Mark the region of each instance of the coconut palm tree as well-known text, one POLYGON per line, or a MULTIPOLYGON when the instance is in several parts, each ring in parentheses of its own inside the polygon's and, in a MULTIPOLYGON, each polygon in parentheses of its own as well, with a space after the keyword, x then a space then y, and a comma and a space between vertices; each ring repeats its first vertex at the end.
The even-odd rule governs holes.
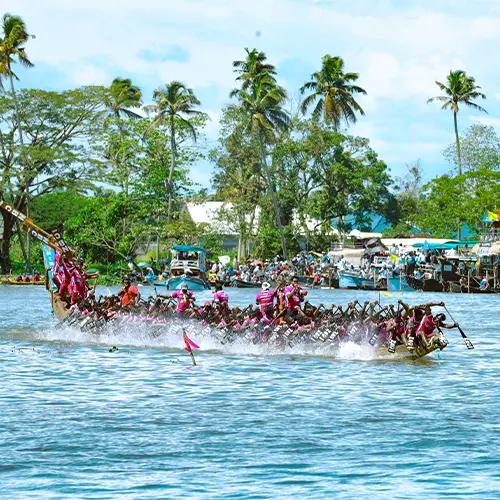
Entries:
POLYGON ((136 119, 142 117, 140 115, 130 109, 131 108, 138 108, 142 103, 142 93, 138 86, 133 85, 130 79, 115 78, 110 86, 109 91, 105 98, 105 104, 113 116, 117 118, 126 117, 136 119))
POLYGON ((442 102, 441 109, 451 109, 453 113, 455 137, 456 141, 458 174, 462 176, 462 162, 457 120, 457 115, 459 111, 459 104, 462 103, 475 109, 486 113, 486 110, 471 100, 479 98, 486 99, 485 95, 478 91, 482 88, 476 84, 474 77, 467 75, 465 71, 461 70, 451 71, 447 76, 447 84, 437 81, 436 84, 445 94, 428 99, 428 103, 435 101, 442 102))
MULTIPOLYGON (((266 74, 274 78, 276 71, 274 66, 266 62, 266 57, 265 53, 256 49, 249 50, 248 48, 244 48, 247 55, 245 60, 233 61, 234 70, 239 76, 235 79, 242 82, 242 89, 245 90, 252 84, 254 78, 258 75, 266 74)), ((231 92, 231 96, 236 95, 240 90, 236 89, 231 92)))
POLYGON ((236 89, 231 92, 231 97, 236 97, 247 118, 245 126, 255 139, 259 146, 261 162, 271 196, 276 225, 279 231, 283 254, 286 259, 287 253, 287 247, 275 187, 267 161, 267 145, 275 141, 278 133, 288 128, 290 121, 288 114, 283 110, 283 105, 287 98, 286 91, 278 85, 274 77, 275 71, 272 65, 265 63, 266 55, 262 52, 245 49, 247 53, 246 61, 235 61, 233 65, 238 75, 237 80, 243 81, 240 89, 236 89))
POLYGON ((364 116, 364 111, 354 98, 355 94, 366 94, 366 90, 352 83, 358 79, 359 75, 352 72, 344 73, 344 62, 342 58, 337 56, 333 57, 327 54, 322 59, 322 65, 321 70, 311 75, 311 80, 303 85, 300 90, 303 95, 308 91, 312 92, 304 98, 301 108, 304 115, 312 104, 316 103, 312 113, 313 118, 317 120, 322 116, 324 122, 332 125, 337 131, 343 119, 347 124, 357 122, 356 112, 364 116))
MULTIPOLYGON (((115 172, 118 172, 121 186, 125 195, 128 196, 129 188, 130 165, 126 165, 126 160, 129 155, 123 146, 126 134, 126 130, 124 119, 138 119, 142 116, 129 108, 139 108, 142 103, 142 93, 139 87, 132 84, 131 80, 127 78, 124 79, 116 77, 112 82, 110 86, 106 91, 103 99, 106 110, 107 117, 106 124, 110 125, 109 121, 118 128, 120 141, 118 145, 111 141, 109 147, 109 158, 115 166, 115 172)), ((110 127, 110 130, 114 131, 114 127, 110 127)))
MULTIPOLYGON (((12 97, 14 104, 16 121, 21 149, 21 158, 24 153, 24 144, 19 105, 14 85, 14 79, 19 79, 13 70, 13 66, 16 61, 23 66, 28 67, 33 67, 33 63, 29 59, 26 53, 24 46, 27 41, 35 36, 28 34, 25 24, 21 17, 6 13, 2 19, 2 31, 0 39, 0 87, 2 87, 1 78, 5 77, 9 80, 12 97)), ((28 235, 27 239, 26 262, 26 269, 30 270, 30 239, 28 235)), ((28 201, 29 193, 29 186, 26 186, 26 191, 24 195, 26 206, 26 213, 29 213, 28 201)), ((22 241, 20 237, 21 245, 22 247, 22 241)))
POLYGON ((23 146, 23 137, 20 119, 20 112, 14 85, 14 78, 19 79, 13 70, 13 65, 16 61, 23 66, 28 67, 33 67, 33 63, 29 59, 25 50, 24 45, 30 37, 27 31, 26 26, 21 17, 12 15, 7 13, 3 16, 2 23, 2 35, 0 39, 0 76, 7 77, 10 84, 10 88, 16 111, 16 118, 21 146, 23 146))
POLYGON ((157 126, 161 124, 166 124, 170 134, 171 160, 168 178, 166 182, 166 186, 168 194, 168 209, 167 216, 169 223, 171 220, 171 213, 173 194, 173 176, 175 168, 177 152, 177 123, 181 124, 196 142, 197 136, 195 128, 189 119, 204 114, 195 108, 201 104, 192 89, 188 88, 184 83, 177 81, 173 81, 159 88, 154 91, 153 97, 155 104, 153 108, 157 113, 153 121, 153 126, 157 126))

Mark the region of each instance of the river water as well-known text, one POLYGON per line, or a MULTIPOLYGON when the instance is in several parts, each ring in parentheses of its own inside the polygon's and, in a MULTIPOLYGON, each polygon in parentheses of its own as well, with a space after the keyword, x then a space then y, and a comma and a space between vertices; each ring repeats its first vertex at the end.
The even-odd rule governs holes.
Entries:
MULTIPOLYGON (((153 333, 138 324, 99 336, 56 327, 45 291, 36 287, 0 286, 0 497, 5 498, 75 497, 84 498, 380 498, 500 498, 499 403, 500 333, 500 297, 451 294, 396 294, 381 301, 404 299, 413 304, 442 299, 477 348, 468 352, 457 331, 448 332, 449 347, 418 362, 376 357, 372 352, 350 345, 336 353, 325 351, 305 352, 298 346, 285 352, 260 346, 242 344, 221 346, 213 343, 197 325, 187 325, 193 339, 202 345, 196 355, 198 366, 192 368, 177 327, 153 333)), ((310 292, 310 302, 339 303, 378 299, 378 293, 319 290, 310 292)), ((232 304, 253 302, 255 290, 229 290, 232 304)))

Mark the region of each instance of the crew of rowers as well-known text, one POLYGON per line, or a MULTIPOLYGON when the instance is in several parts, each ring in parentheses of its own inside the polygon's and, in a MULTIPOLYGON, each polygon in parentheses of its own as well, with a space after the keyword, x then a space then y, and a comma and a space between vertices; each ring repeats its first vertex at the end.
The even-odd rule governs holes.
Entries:
POLYGON ((373 345, 385 346, 393 353, 398 345, 405 345, 410 352, 424 353, 437 348, 443 349, 448 343, 440 329, 458 327, 455 323, 447 324, 445 314, 432 314, 432 306, 445 306, 441 302, 410 306, 398 300, 398 305, 381 305, 378 301, 361 303, 354 301, 343 307, 334 305, 326 307, 322 304, 315 306, 305 300, 307 293, 294 277, 289 284, 279 280, 275 290, 265 281, 255 300, 256 304, 245 307, 229 307, 229 297, 221 285, 216 285, 211 301, 207 301, 202 305, 196 304, 195 295, 186 285, 168 295, 159 295, 143 300, 140 296, 139 290, 130 280, 126 280, 118 295, 101 297, 97 301, 92 294, 85 300, 74 306, 68 319, 70 323, 83 320, 83 326, 89 329, 98 328, 110 321, 148 321, 159 326, 179 317, 200 321, 205 326, 215 327, 222 334, 224 343, 246 335, 255 342, 293 343, 297 341, 311 340, 317 342, 330 343, 348 340, 360 343, 367 341, 373 345))
POLYGON ((16 277, 16 282, 22 282, 26 283, 39 282, 42 280, 41 274, 37 271, 36 271, 32 273, 34 274, 29 274, 25 273, 16 277))

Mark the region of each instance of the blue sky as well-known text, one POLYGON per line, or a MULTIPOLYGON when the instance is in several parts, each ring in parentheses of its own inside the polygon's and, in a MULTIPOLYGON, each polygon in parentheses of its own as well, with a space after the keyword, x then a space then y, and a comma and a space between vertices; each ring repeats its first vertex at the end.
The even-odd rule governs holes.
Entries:
MULTIPOLYGON (((21 86, 60 90, 86 84, 109 85, 115 76, 129 77, 142 88, 146 101, 150 101, 154 88, 174 79, 182 80, 194 89, 211 119, 202 146, 208 149, 216 139, 221 107, 230 102, 228 94, 234 83, 231 61, 243 58, 243 49, 255 47, 266 52, 270 62, 276 65, 281 83, 287 88, 293 107, 298 105, 300 87, 319 66, 324 53, 343 56, 347 70, 360 73, 359 83, 369 94, 359 100, 367 113, 349 132, 369 138, 373 147, 395 175, 404 175, 406 165, 420 159, 426 178, 450 170, 440 152, 453 140, 452 115, 440 110, 438 104, 426 104, 427 97, 440 94, 434 80, 443 81, 450 69, 463 69, 474 76, 488 98, 481 103, 488 111, 488 116, 465 108, 459 113, 460 130, 478 122, 493 125, 500 133, 500 0, 180 0, 0 0, 0 11, 21 15, 36 38, 26 48, 35 68, 21 72, 21 86)), ((206 187, 210 183, 211 166, 203 161, 192 169, 193 179, 206 187)))

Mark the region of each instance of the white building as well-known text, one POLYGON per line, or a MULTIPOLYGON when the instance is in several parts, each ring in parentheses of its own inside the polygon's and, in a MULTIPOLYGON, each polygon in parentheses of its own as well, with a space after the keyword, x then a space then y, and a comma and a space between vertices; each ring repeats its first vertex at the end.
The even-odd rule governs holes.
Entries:
MULTIPOLYGON (((187 203, 185 209, 193 223, 198 225, 205 224, 216 234, 222 236, 222 244, 225 251, 238 249, 238 255, 248 255, 250 251, 251 242, 246 242, 246 249, 241 248, 241 244, 240 237, 236 221, 236 216, 233 212, 233 204, 229 202, 213 201, 199 203, 191 202, 187 203)), ((259 224, 260 208, 256 206, 254 214, 247 214, 246 219, 248 224, 252 223, 253 216, 252 235, 255 236, 259 224)))
MULTIPOLYGON (((236 219, 236 215, 232 212, 234 206, 231 202, 212 201, 200 203, 190 202, 186 204, 185 209, 191 220, 196 224, 205 224, 216 234, 221 235, 223 242, 223 247, 226 251, 238 249, 238 255, 249 255, 252 245, 252 241, 245 242, 247 248, 242 248, 236 219)), ((260 215, 260 207, 256 206, 254 212, 246 215, 246 220, 247 224, 252 226, 251 235, 255 236, 258 230, 260 215)), ((308 217, 305 221, 308 231, 313 233, 319 230, 319 221, 308 217)), ((293 218, 293 225, 300 226, 299 220, 296 213, 293 218)), ((338 235, 338 231, 332 227, 330 231, 332 236, 338 235)), ((298 233, 304 235, 302 227, 298 233)))

